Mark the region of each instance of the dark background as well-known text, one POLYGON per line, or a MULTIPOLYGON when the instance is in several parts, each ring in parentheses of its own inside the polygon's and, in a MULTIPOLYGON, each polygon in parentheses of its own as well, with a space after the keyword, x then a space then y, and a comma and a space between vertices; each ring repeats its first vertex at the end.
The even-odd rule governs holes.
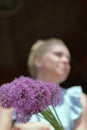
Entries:
POLYGON ((74 85, 81 85, 83 86, 83 90, 87 93, 87 75, 86 77, 87 69, 87 0, 34 0, 0 0, 0 84, 7 83, 5 82, 10 82, 15 77, 17 77, 21 75, 30 76, 27 69, 27 60, 29 51, 31 46, 36 40, 40 39, 44 39, 52 37, 60 38, 64 40, 64 41, 71 51, 72 59, 71 66, 72 64, 72 70, 69 77, 65 83, 61 84, 65 87, 68 87, 74 85))

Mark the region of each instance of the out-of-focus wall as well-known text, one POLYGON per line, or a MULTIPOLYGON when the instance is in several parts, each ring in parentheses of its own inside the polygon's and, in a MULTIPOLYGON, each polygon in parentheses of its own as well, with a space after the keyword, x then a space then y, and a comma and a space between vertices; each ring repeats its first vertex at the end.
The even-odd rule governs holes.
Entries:
POLYGON ((87 85, 87 80, 86 76, 87 68, 87 1, 85 0, 76 0, 78 1, 72 0, 60 0, 62 1, 54 0, 48 0, 46 1, 40 0, 34 1, 36 0, 21 0, 17 0, 9 1, 11 0, 5 1, 0 2, 0 74, 1 72, 0 79, 0 84, 7 82, 11 80, 15 77, 23 74, 24 75, 28 75, 27 66, 26 64, 29 51, 31 46, 36 40, 41 39, 45 39, 50 37, 54 37, 63 39, 69 48, 70 48, 72 56, 72 70, 70 74, 70 76, 67 80, 63 85, 66 87, 73 84, 79 84, 83 85, 83 88, 86 93, 87 91, 86 87, 87 85))

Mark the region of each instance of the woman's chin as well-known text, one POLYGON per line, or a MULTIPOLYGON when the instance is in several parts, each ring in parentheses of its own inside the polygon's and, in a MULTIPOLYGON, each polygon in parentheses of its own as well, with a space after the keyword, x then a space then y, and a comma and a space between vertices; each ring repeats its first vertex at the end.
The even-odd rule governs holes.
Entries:
POLYGON ((61 75, 59 79, 58 77, 59 81, 59 83, 62 83, 66 81, 64 80, 66 80, 68 76, 65 76, 61 75))

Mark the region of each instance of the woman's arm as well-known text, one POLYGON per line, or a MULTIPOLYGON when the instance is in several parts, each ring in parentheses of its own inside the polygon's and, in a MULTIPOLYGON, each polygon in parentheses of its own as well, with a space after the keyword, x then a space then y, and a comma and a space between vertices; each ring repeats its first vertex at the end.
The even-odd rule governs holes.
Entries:
POLYGON ((29 123, 30 122, 23 124, 16 124, 12 130, 54 130, 51 126, 45 123, 39 122, 35 122, 29 123))
POLYGON ((12 126, 12 114, 11 116, 12 109, 5 109, 0 107, 0 130, 11 130, 12 126))
POLYGON ((83 110, 81 116, 79 117, 80 118, 75 121, 75 125, 73 129, 74 130, 87 130, 87 95, 83 93, 81 97, 81 103, 83 107, 83 110))

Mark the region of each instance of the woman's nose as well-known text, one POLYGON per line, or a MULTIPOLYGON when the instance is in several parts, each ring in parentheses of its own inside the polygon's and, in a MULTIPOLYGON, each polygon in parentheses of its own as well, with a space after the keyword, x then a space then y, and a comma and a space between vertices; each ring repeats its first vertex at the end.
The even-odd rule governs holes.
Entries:
POLYGON ((62 57, 62 61, 66 63, 70 63, 70 59, 68 57, 64 56, 62 57))

